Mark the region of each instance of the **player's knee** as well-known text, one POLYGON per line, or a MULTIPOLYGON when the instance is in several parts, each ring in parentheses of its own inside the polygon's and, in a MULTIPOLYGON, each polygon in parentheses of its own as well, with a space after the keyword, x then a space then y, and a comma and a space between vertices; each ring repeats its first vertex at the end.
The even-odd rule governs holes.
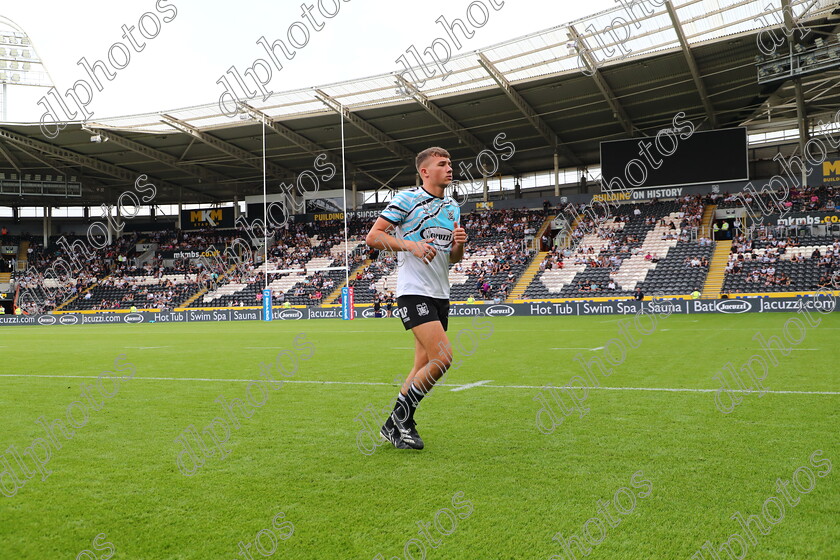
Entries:
POLYGON ((429 357, 425 350, 417 350, 415 357, 416 364, 425 364, 429 362, 429 357))
POLYGON ((447 370, 451 364, 451 359, 445 356, 441 356, 430 360, 427 364, 426 368, 431 376, 436 379, 443 375, 447 370))

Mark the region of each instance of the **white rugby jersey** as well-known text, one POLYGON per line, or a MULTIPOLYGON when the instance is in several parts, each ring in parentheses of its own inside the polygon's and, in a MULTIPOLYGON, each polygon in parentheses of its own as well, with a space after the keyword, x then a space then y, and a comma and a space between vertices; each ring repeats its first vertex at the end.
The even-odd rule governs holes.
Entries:
POLYGON ((399 192, 381 214, 381 217, 397 227, 394 236, 412 241, 425 241, 436 248, 437 254, 429 265, 408 251, 399 251, 398 256, 399 267, 396 296, 409 295, 419 295, 448 300, 450 296, 449 271, 449 257, 451 252, 454 226, 460 221, 460 208, 450 196, 439 198, 427 192, 421 186, 399 192))

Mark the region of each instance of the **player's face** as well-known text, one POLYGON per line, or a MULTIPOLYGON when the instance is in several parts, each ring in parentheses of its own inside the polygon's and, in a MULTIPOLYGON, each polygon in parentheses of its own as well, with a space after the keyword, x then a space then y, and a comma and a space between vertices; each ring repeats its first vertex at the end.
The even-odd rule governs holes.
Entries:
POLYGON ((452 171, 451 160, 447 157, 433 156, 428 158, 423 168, 424 172, 424 179, 428 178, 428 182, 435 186, 444 188, 450 184, 452 180, 452 171))

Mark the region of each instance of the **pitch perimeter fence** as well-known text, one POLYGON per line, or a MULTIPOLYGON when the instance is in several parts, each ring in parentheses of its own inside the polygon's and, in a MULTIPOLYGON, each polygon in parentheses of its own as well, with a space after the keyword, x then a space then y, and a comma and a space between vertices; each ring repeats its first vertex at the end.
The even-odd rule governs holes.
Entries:
MULTIPOLYGON (((537 302, 510 304, 453 304, 450 310, 451 317, 487 316, 491 317, 580 316, 628 315, 640 312, 670 315, 684 315, 714 313, 734 314, 776 312, 797 312, 803 308, 816 311, 837 310, 837 301, 840 297, 835 295, 822 294, 815 296, 772 298, 689 300, 625 301, 613 301, 599 302, 579 301, 557 303, 537 302)), ((86 314, 75 313, 14 316, 0 316, 0 325, 46 325, 172 323, 241 321, 262 320, 261 308, 242 308, 238 309, 189 309, 180 311, 140 312, 101 312, 86 314)), ((341 319, 341 307, 325 308, 274 308, 273 320, 341 319)), ((355 309, 355 319, 375 319, 373 307, 355 309)))

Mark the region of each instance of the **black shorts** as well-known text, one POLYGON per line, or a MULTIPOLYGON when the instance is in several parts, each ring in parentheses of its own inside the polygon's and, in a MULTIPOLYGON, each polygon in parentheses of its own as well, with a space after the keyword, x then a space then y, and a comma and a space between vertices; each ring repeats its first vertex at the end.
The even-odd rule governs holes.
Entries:
POLYGON ((434 321, 440 321, 444 331, 448 329, 448 319, 450 304, 449 300, 417 295, 405 295, 397 298, 397 309, 394 313, 394 317, 399 317, 402 321, 405 329, 409 330, 419 325, 434 321))

